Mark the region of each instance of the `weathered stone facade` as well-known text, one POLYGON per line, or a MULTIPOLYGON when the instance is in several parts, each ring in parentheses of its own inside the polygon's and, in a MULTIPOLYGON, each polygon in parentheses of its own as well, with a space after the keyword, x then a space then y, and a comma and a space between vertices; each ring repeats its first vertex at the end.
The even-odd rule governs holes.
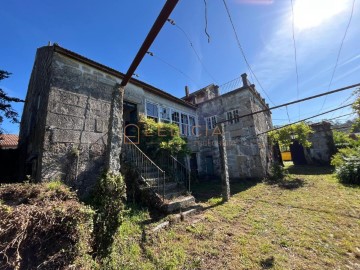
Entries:
MULTIPOLYGON (((105 168, 105 152, 107 145, 107 137, 110 114, 111 102, 114 86, 121 81, 123 74, 55 45, 43 47, 38 49, 30 81, 21 123, 19 144, 24 158, 22 161, 24 174, 29 174, 37 181, 43 181, 60 179, 85 194, 90 190, 105 168)), ((195 107, 160 90, 137 80, 132 79, 125 89, 124 100, 137 106, 137 115, 145 112, 145 100, 155 100, 160 104, 170 104, 174 107, 195 114, 195 107)))
MULTIPOLYGON (((240 116, 268 108, 264 101, 256 90, 254 86, 249 84, 245 74, 243 74, 243 86, 220 96, 217 86, 211 85, 184 98, 198 105, 197 111, 199 130, 199 137, 189 139, 189 144, 193 152, 198 153, 198 171, 200 176, 212 175, 221 176, 220 158, 217 137, 218 130, 214 124, 210 121, 210 127, 208 119, 214 117, 216 122, 228 120, 235 115, 240 116)), ((225 124, 226 144, 229 173, 230 178, 260 178, 266 176, 269 170, 270 164, 272 160, 272 152, 269 147, 266 135, 256 135, 272 128, 271 113, 265 112, 226 122, 225 124)))
POLYGON ((335 153, 335 146, 332 132, 331 128, 331 124, 328 122, 323 121, 323 122, 309 125, 313 129, 314 133, 310 134, 308 140, 312 143, 311 147, 304 150, 306 160, 308 164, 319 165, 329 165, 331 160, 332 155, 335 153))
MULTIPOLYGON (((21 123, 19 144, 22 154, 23 173, 30 174, 37 181, 45 181, 59 179, 78 189, 81 194, 87 194, 96 182, 105 167, 105 155, 107 147, 111 102, 115 85, 121 82, 124 74, 55 45, 38 48, 32 73, 21 123)), ((158 121, 165 121, 178 124, 183 135, 188 137, 189 145, 193 152, 192 162, 196 161, 199 176, 210 174, 220 176, 221 171, 220 167, 217 135, 213 136, 214 128, 207 129, 208 117, 215 116, 218 121, 227 119, 230 111, 235 115, 242 115, 266 108, 267 106, 255 89, 254 85, 250 85, 244 75, 244 85, 240 88, 220 96, 217 86, 211 85, 187 96, 183 99, 177 98, 159 89, 135 79, 131 79, 124 92, 124 125, 135 124, 141 113, 158 121), (196 134, 191 134, 189 130, 196 126, 196 134), (213 166, 211 174, 209 166, 213 166)), ((266 136, 255 135, 271 128, 271 113, 262 113, 243 118, 225 125, 229 174, 230 178, 249 178, 266 176, 271 158, 266 136)), ((186 165, 192 164, 190 158, 186 165)))

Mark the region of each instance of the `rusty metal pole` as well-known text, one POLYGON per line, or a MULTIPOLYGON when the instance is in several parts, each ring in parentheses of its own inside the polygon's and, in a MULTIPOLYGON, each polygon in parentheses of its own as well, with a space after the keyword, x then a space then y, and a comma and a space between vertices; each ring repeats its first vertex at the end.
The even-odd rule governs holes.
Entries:
POLYGON ((120 170, 120 155, 122 146, 123 128, 122 114, 123 102, 123 98, 125 87, 130 80, 136 69, 160 31, 179 0, 167 0, 164 6, 143 43, 122 81, 120 85, 116 85, 114 89, 113 98, 111 104, 111 113, 108 130, 108 149, 106 154, 107 158, 107 168, 109 172, 118 174, 120 170))
POLYGON ((158 17, 154 23, 146 38, 129 68, 125 76, 122 81, 121 86, 126 86, 130 79, 133 75, 136 69, 142 60, 144 56, 148 50, 162 28, 168 18, 175 7, 179 0, 167 0, 165 4, 158 17))

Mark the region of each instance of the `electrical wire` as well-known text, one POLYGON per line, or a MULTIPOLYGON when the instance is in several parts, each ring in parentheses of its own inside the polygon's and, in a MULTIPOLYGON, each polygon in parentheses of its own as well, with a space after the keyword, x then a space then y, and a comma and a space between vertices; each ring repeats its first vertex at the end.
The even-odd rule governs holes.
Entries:
MULTIPOLYGON (((347 33, 351 23, 354 11, 355 1, 357 0, 353 0, 351 12, 347 26, 341 42, 340 47, 338 52, 336 61, 332 74, 328 87, 328 91, 330 89, 335 73, 337 68, 340 56, 345 39, 347 35, 347 33)), ((326 102, 327 98, 328 97, 325 97, 322 105, 320 111, 319 109, 319 113, 323 108, 326 102)))
POLYGON ((195 81, 190 77, 182 71, 170 63, 161 58, 153 53, 148 51, 147 54, 157 59, 170 67, 178 72, 191 81, 197 86, 195 87, 199 87, 195 81))
POLYGON ((233 21, 228 7, 226 1, 227 0, 223 0, 224 5, 230 22, 232 26, 233 31, 237 42, 237 44, 240 50, 246 64, 248 68, 253 75, 256 81, 262 90, 265 94, 269 101, 275 106, 274 102, 271 99, 267 93, 264 89, 261 84, 251 67, 248 61, 242 46, 239 38, 233 21))
POLYGON ((289 123, 291 122, 288 111, 288 107, 286 105, 285 109, 286 107, 286 111, 289 123))
MULTIPOLYGON (((298 71, 297 54, 296 44, 295 35, 295 28, 294 17, 294 13, 293 0, 291 0, 292 19, 292 35, 293 41, 294 53, 295 67, 296 73, 296 77, 297 95, 297 99, 299 99, 299 78, 298 71)), ((300 117, 300 106, 298 106, 298 107, 299 119, 300 117)))
POLYGON ((310 119, 312 119, 322 115, 324 115, 331 112, 342 109, 343 108, 348 107, 353 105, 353 103, 349 104, 348 104, 335 109, 324 112, 307 118, 294 122, 290 124, 287 124, 283 126, 269 130, 265 132, 260 133, 255 136, 257 136, 268 133, 272 131, 274 131, 291 125, 306 121, 310 119))
POLYGON ((210 43, 210 36, 207 30, 208 26, 207 10, 207 2, 208 1, 204 0, 205 10, 205 34, 207 35, 208 39, 208 43, 210 43))
POLYGON ((182 32, 188 41, 199 62, 202 66, 204 70, 211 79, 217 84, 217 81, 211 73, 210 73, 201 59, 197 51, 193 45, 193 43, 190 38, 189 36, 182 27, 177 24, 174 20, 169 18, 167 20, 170 24, 174 26, 182 32))
MULTIPOLYGON (((319 94, 305 98, 297 100, 283 104, 268 108, 257 111, 247 114, 231 118, 225 121, 220 122, 217 124, 219 124, 237 119, 243 118, 249 116, 260 113, 266 112, 283 107, 294 104, 298 103, 317 98, 327 95, 343 91, 356 87, 360 86, 360 83, 359 83, 357 84, 356 84, 344 87, 330 91, 329 91, 319 94)), ((340 108, 347 107, 345 106, 344 106, 340 108)))

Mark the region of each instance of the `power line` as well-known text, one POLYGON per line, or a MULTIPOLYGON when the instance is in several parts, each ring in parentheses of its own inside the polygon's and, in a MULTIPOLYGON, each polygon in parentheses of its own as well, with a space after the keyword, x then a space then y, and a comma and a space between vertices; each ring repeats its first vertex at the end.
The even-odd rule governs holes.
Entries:
MULTIPOLYGON (((330 81, 328 87, 328 91, 330 88, 335 74, 338 64, 338 63, 342 49, 344 42, 345 39, 349 28, 352 20, 354 9, 355 4, 355 0, 353 0, 351 12, 347 26, 343 37, 341 43, 337 56, 336 62, 334 67, 330 81)), ((320 111, 322 110, 326 102, 327 98, 326 96, 321 107, 320 111)))
MULTIPOLYGON (((295 62, 296 76, 297 94, 297 99, 299 99, 299 79, 298 70, 297 57, 297 53, 295 37, 295 32, 294 19, 294 15, 293 0, 291 0, 292 19, 292 34, 294 50, 294 58, 295 62)), ((298 106, 299 114, 299 119, 300 117, 300 106, 298 106)))
POLYGON ((207 2, 208 1, 204 0, 205 10, 205 31, 204 29, 206 36, 207 34, 208 39, 208 43, 210 43, 210 36, 207 30, 208 26, 207 10, 207 2))
POLYGON ((233 31, 235 35, 236 40, 239 48, 246 64, 248 68, 253 75, 256 81, 262 90, 265 94, 269 101, 274 105, 275 105, 273 101, 272 101, 267 93, 262 86, 260 82, 252 69, 248 61, 244 51, 243 49, 234 24, 228 7, 226 1, 227 0, 223 0, 224 5, 229 19, 232 26, 233 31))
POLYGON ((285 109, 286 107, 286 111, 289 123, 291 122, 288 111, 288 107, 286 105, 285 109))
POLYGON ((223 123, 237 119, 243 118, 249 116, 260 113, 266 112, 279 108, 298 103, 317 98, 323 96, 339 92, 347 90, 355 87, 360 86, 360 83, 356 84, 337 89, 312 96, 294 101, 279 105, 269 108, 264 109, 254 112, 239 116, 231 118, 225 121, 218 122, 217 124, 219 124, 223 123))
POLYGON ((351 103, 332 110, 327 111, 323 113, 312 116, 289 124, 276 128, 267 131, 255 135, 257 136, 268 133, 269 132, 277 130, 291 125, 306 121, 310 119, 316 118, 317 117, 334 111, 339 110, 343 108, 348 107, 353 105, 353 103, 351 103))
MULTIPOLYGON (((343 106, 326 112, 309 117, 292 123, 287 124, 282 126, 267 130, 267 131, 253 135, 244 136, 243 138, 248 139, 254 139, 258 137, 256 136, 262 135, 268 133, 272 131, 278 130, 291 125, 306 121, 307 120, 318 117, 319 116, 341 109, 348 106, 350 106, 353 104, 349 104, 344 106, 343 106)), ((333 118, 334 119, 339 117, 337 117, 333 118)), ((332 120, 333 119, 328 119, 328 120, 332 120)), ((343 116, 345 116, 344 114, 343 116)))
POLYGON ((192 81, 197 87, 199 87, 195 81, 190 77, 178 68, 173 65, 170 63, 159 57, 152 52, 148 51, 147 54, 155 58, 172 68, 183 75, 185 77, 192 81))
POLYGON ((172 25, 176 27, 182 32, 188 41, 199 62, 202 66, 204 70, 211 79, 216 83, 217 83, 217 81, 211 73, 210 73, 201 59, 197 51, 193 45, 193 43, 190 38, 189 36, 182 27, 179 26, 174 20, 169 18, 167 21, 172 25))

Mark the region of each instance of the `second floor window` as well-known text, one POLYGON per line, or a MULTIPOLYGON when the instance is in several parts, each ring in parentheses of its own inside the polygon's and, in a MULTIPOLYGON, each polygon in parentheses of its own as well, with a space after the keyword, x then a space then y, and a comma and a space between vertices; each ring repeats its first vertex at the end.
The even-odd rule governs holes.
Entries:
POLYGON ((207 129, 214 129, 216 126, 216 116, 213 116, 205 118, 206 123, 207 127, 207 129))
POLYGON ((227 112, 227 119, 229 124, 239 123, 240 121, 241 120, 237 117, 239 117, 239 113, 238 109, 237 109, 227 112))
POLYGON ((158 107, 157 105, 150 102, 147 102, 146 105, 146 114, 148 118, 151 118, 154 119, 157 123, 158 119, 158 107))

